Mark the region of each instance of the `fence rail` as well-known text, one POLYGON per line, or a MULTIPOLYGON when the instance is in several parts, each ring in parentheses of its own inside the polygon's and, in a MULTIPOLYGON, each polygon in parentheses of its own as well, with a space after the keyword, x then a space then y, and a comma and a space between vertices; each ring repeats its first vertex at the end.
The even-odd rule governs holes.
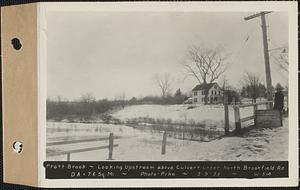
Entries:
POLYGON ((235 106, 239 106, 240 108, 253 106, 262 105, 267 105, 274 102, 270 101, 265 101, 263 102, 253 103, 247 104, 233 105, 235 106))
MULTIPOLYGON (((96 138, 84 139, 72 140, 66 141, 50 142, 46 143, 47 146, 62 145, 70 144, 81 143, 87 142, 102 141, 109 140, 109 137, 99 137, 101 138, 96 138)), ((121 137, 119 136, 115 136, 114 139, 120 139, 121 137)))
MULTIPOLYGON (((107 146, 102 146, 87 148, 79 149, 64 151, 49 153, 48 152, 47 156, 57 156, 66 154, 71 153, 69 154, 76 153, 91 151, 96 150, 105 149, 109 148, 108 144, 107 146)), ((116 145, 113 145, 113 147, 118 147, 118 144, 114 144, 116 145)))
POLYGON ((240 119, 241 122, 245 122, 256 118, 255 117, 254 115, 252 116, 250 116, 243 118, 240 119))
POLYGON ((237 104, 239 105, 234 104, 232 105, 234 110, 235 125, 236 129, 235 132, 238 133, 241 131, 241 123, 244 122, 254 119, 254 124, 256 119, 255 113, 258 105, 266 105, 267 107, 271 105, 274 102, 270 101, 263 101, 265 102, 261 102, 249 104, 237 104), (247 117, 241 118, 240 115, 240 108, 251 107, 253 106, 253 115, 247 117))
MULTIPOLYGON (((235 129, 235 133, 240 133, 241 129, 241 123, 244 122, 254 119, 254 123, 256 122, 256 118, 255 114, 258 105, 265 105, 269 108, 270 108, 273 102, 271 101, 266 101, 262 102, 247 104, 232 104, 232 106, 234 110, 234 115, 235 129), (250 107, 253 106, 253 115, 247 117, 241 118, 240 113, 240 108, 250 107)), ((229 133, 229 116, 228 105, 229 107, 228 100, 228 94, 226 93, 224 93, 224 103, 225 121, 225 135, 228 135, 229 133)), ((233 102, 235 102, 234 99, 233 102)))
POLYGON ((114 139, 119 139, 122 137, 118 136, 114 137, 113 133, 110 133, 109 137, 94 138, 88 139, 82 139, 78 140, 66 141, 54 142, 46 143, 47 146, 61 145, 72 144, 88 142, 93 142, 109 140, 109 144, 104 146, 99 146, 95 147, 78 149, 63 151, 55 152, 51 153, 47 153, 47 156, 52 156, 67 155, 67 161, 70 161, 71 154, 76 153, 91 151, 103 149, 108 149, 109 151, 108 156, 108 160, 112 160, 113 150, 114 147, 118 147, 119 146, 118 144, 114 144, 114 139))

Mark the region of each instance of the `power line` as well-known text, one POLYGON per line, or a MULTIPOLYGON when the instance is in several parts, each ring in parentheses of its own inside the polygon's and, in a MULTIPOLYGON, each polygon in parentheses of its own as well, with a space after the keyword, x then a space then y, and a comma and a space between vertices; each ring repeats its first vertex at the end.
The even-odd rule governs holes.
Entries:
MULTIPOLYGON (((244 18, 245 21, 259 17, 261 18, 261 20, 263 39, 264 54, 265 62, 265 72, 266 76, 267 92, 267 96, 269 101, 271 101, 273 100, 272 93, 272 85, 271 74, 269 58, 268 43, 266 20, 266 19, 265 15, 271 13, 270 11, 262 11, 264 12, 257 13, 244 18)), ((271 105, 270 107, 272 107, 271 105)))
MULTIPOLYGON (((281 46, 283 47, 272 48, 274 49, 269 49, 269 52, 283 49, 284 50, 288 48, 287 46, 281 46)), ((283 53, 287 53, 285 52, 280 52, 283 53)))
POLYGON ((278 66, 282 69, 286 71, 287 73, 288 71, 288 69, 287 69, 283 66, 282 61, 278 59, 278 58, 271 54, 271 58, 272 56, 277 65, 278 66))

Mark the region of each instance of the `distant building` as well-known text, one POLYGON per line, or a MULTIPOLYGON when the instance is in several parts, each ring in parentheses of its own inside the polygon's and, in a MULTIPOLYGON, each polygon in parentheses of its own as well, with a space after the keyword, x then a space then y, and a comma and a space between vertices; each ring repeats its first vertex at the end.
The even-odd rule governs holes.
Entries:
POLYGON ((192 94, 193 104, 205 104, 205 90, 208 90, 207 103, 210 104, 215 104, 222 103, 223 99, 223 92, 217 83, 210 83, 206 84, 200 84, 196 86, 192 89, 192 94))

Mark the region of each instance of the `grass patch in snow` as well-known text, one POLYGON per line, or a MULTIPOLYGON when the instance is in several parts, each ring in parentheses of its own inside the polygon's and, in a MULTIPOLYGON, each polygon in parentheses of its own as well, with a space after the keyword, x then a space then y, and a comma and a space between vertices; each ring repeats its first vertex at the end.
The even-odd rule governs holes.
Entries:
POLYGON ((156 119, 148 117, 138 117, 140 118, 135 118, 127 119, 125 123, 128 126, 130 126, 137 129, 144 130, 150 130, 152 133, 157 132, 166 131, 170 137, 178 138, 181 139, 185 140, 186 139, 191 140, 206 141, 210 141, 224 135, 224 131, 217 130, 217 126, 210 127, 206 127, 205 123, 203 122, 197 122, 192 119, 188 120, 188 122, 175 122, 171 119, 159 118, 156 119))

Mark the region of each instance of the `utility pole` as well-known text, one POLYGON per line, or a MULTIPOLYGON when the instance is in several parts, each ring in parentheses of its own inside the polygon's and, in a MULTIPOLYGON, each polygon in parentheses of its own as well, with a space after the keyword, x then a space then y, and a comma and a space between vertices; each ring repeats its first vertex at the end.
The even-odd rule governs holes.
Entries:
MULTIPOLYGON (((267 86, 267 97, 268 101, 272 101, 273 100, 272 95, 272 84, 270 66, 269 57, 268 42, 267 33, 267 29, 265 15, 269 13, 271 13, 271 11, 267 11, 269 12, 261 12, 244 18, 245 21, 249 20, 254 18, 261 17, 262 28, 263 40, 264 53, 265 65, 266 82, 267 86)), ((272 104, 271 102, 269 109, 272 109, 272 104)))

